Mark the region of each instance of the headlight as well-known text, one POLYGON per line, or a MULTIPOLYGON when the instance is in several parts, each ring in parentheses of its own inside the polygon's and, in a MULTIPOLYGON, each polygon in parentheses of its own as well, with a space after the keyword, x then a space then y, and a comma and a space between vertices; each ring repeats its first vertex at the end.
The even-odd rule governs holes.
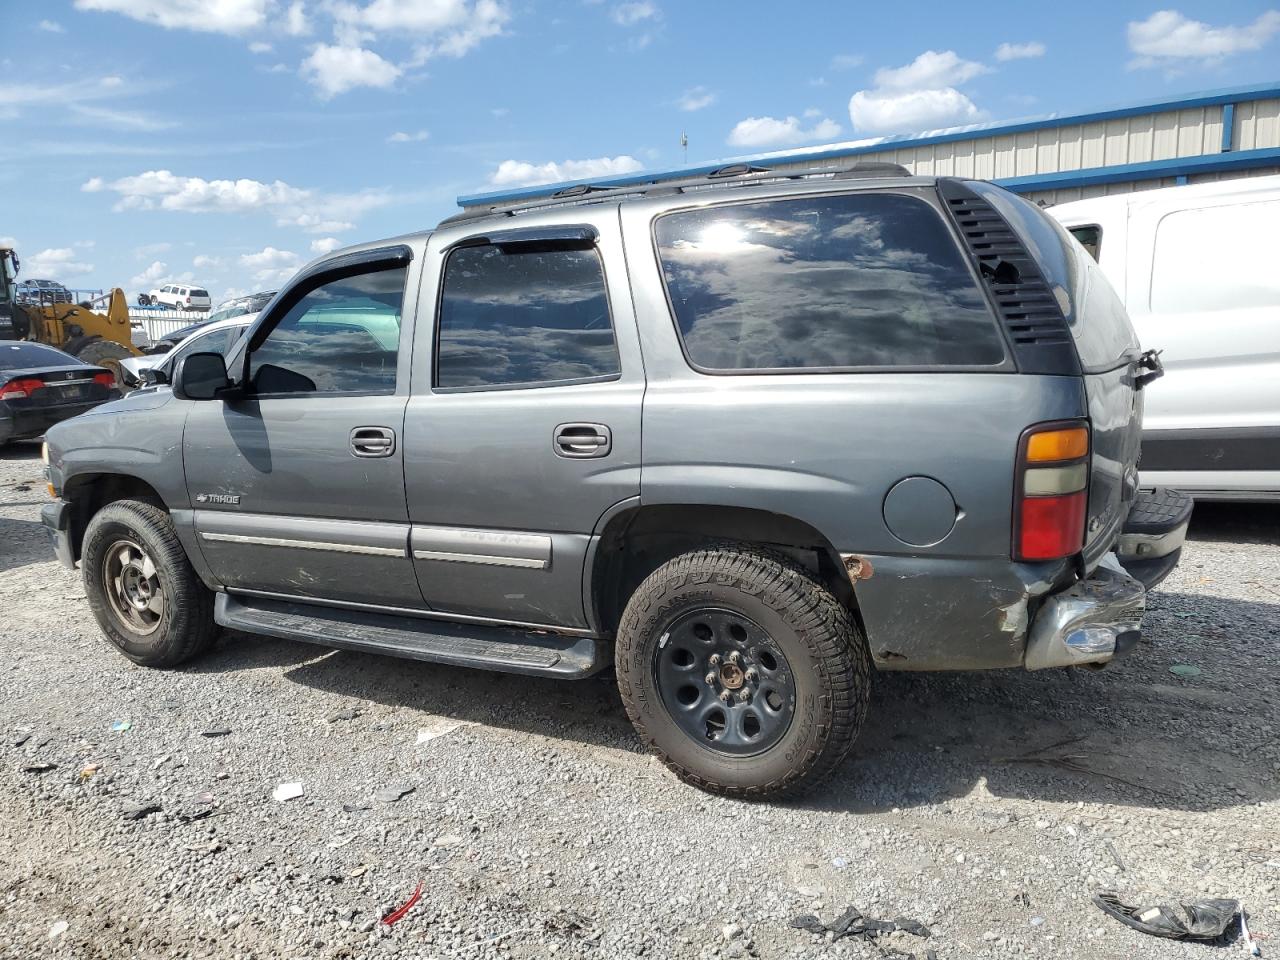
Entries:
POLYGON ((42 442, 41 451, 41 462, 47 467, 49 464, 49 455, 47 442, 42 442))

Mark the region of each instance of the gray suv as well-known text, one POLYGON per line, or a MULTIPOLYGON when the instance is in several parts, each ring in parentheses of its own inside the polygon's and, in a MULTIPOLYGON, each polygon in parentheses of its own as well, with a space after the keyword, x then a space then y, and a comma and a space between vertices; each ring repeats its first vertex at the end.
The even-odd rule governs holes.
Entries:
POLYGON ((613 665, 624 704, 643 740, 684 780, 709 791, 749 798, 796 793, 832 771, 850 750, 867 710, 873 671, 1101 666, 1136 646, 1147 591, 1176 565, 1192 506, 1182 494, 1137 488, 1143 387, 1160 374, 1093 259, 1040 209, 989 183, 928 177, 878 167, 795 175, 744 167, 620 188, 580 187, 471 205, 433 230, 342 250, 307 265, 270 303, 232 353, 185 356, 168 386, 143 390, 49 431, 46 455, 54 501, 43 512, 62 562, 81 566, 90 604, 108 640, 136 664, 170 668, 208 649, 219 627, 441 663, 563 678, 584 678, 613 665))

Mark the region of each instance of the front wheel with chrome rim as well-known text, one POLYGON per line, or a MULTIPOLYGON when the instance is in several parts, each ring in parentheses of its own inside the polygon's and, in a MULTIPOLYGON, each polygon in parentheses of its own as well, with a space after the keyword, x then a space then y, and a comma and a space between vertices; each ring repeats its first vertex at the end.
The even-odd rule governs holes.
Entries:
POLYGON ((110 644, 137 664, 154 667, 173 667, 207 649, 217 632, 212 610, 212 595, 193 570, 174 529, 171 518, 163 509, 143 501, 121 500, 107 504, 90 519, 84 535, 81 560, 84 583, 91 610, 110 644))
POLYGON ((751 545, 727 544, 678 556, 651 573, 630 598, 618 628, 616 670, 624 705, 643 740, 683 780, 710 792, 750 799, 793 795, 809 789, 836 768, 850 750, 866 712, 870 686, 870 662, 865 643, 847 609, 813 575, 783 555, 751 545))

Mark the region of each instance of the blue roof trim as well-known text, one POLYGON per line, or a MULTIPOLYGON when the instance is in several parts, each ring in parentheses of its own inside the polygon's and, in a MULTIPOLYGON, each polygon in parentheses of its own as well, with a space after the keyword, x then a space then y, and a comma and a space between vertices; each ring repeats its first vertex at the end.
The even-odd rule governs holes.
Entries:
POLYGON ((1150 113, 1280 98, 1280 81, 1265 84, 1203 91, 1172 99, 1163 99, 1117 106, 1087 113, 1060 116, 1055 115, 1004 122, 974 124, 933 134, 889 136, 852 144, 836 144, 796 153, 775 152, 728 159, 696 166, 592 179, 583 179, 516 189, 462 195, 457 198, 458 206, 469 207, 548 197, 561 190, 583 184, 607 188, 645 185, 682 176, 705 175, 729 163, 750 162, 765 165, 771 163, 801 163, 945 143, 1119 119, 1150 113))
POLYGON ((1193 174, 1280 165, 1280 147, 1218 154, 1211 154, 1172 159, 998 179, 992 181, 1017 193, 1148 179, 1184 176, 1193 174))

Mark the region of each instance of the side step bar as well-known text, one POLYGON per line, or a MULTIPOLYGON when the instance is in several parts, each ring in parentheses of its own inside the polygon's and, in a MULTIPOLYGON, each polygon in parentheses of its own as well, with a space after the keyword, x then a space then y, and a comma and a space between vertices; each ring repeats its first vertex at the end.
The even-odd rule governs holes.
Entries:
POLYGON ((215 602, 215 620, 220 626, 252 633, 340 648, 494 671, 569 679, 591 676, 611 663, 611 646, 591 637, 571 637, 516 628, 451 622, 319 606, 307 603, 218 593, 215 602))

